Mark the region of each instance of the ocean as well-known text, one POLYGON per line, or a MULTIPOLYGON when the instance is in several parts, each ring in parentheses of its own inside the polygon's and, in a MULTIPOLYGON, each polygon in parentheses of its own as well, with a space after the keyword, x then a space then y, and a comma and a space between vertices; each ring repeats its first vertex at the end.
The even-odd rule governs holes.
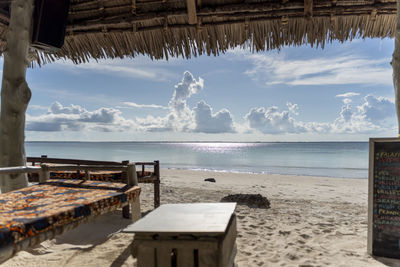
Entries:
POLYGON ((267 174, 303 175, 350 178, 368 178, 368 142, 308 142, 234 143, 212 142, 76 142, 26 142, 26 156, 36 156, 45 155, 49 157, 117 161, 127 160, 134 161, 150 161, 159 160, 162 168, 221 171, 226 172, 260 173, 267 174))

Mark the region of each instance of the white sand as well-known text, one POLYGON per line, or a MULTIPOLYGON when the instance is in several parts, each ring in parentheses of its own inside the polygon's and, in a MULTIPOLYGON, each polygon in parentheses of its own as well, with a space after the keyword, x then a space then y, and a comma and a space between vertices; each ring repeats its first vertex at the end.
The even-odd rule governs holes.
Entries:
MULTIPOLYGON (((260 193, 271 201, 271 209, 256 209, 240 205, 236 210, 238 221, 238 253, 235 261, 240 267, 255 266, 400 266, 399 261, 373 258, 366 254, 367 232, 367 179, 347 179, 273 175, 262 175, 227 173, 173 170, 163 169, 161 173, 162 184, 161 189, 161 203, 201 202, 218 202, 225 195, 239 193, 260 193), (214 177, 217 183, 203 182, 204 178, 214 177)), ((8 266, 134 266, 135 261, 130 254, 129 245, 134 237, 129 234, 123 234, 118 231, 129 224, 129 220, 122 219, 121 214, 117 212, 100 217, 89 223, 83 225, 53 240, 44 242, 36 248, 21 252, 3 265, 8 266)), ((153 198, 152 185, 142 184, 141 200, 142 204, 142 211, 152 210, 153 198)))

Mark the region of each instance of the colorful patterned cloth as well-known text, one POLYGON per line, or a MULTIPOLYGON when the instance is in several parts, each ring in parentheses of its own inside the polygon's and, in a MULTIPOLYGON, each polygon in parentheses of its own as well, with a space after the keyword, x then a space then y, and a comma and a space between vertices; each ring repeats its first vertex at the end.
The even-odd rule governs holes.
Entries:
MULTIPOLYGON (((100 172, 90 172, 90 180, 109 182, 113 182, 122 183, 126 182, 123 177, 122 172, 108 171, 104 171, 100 172)), ((79 178, 77 172, 58 171, 56 172, 50 172, 50 179, 85 179, 85 173, 83 172, 79 173, 79 178)), ((154 172, 144 171, 146 172, 137 171, 137 176, 139 179, 145 177, 152 176, 154 172)), ((39 175, 36 173, 31 173, 27 175, 30 182, 39 182, 39 175)))
POLYGON ((85 218, 102 214, 118 207, 127 205, 129 200, 134 200, 140 195, 140 188, 136 186, 129 188, 126 184, 118 183, 109 183, 94 181, 70 180, 59 180, 53 179, 48 182, 5 193, 0 195, 0 250, 7 246, 13 245, 29 237, 32 237, 38 234, 72 222, 78 222, 85 218))

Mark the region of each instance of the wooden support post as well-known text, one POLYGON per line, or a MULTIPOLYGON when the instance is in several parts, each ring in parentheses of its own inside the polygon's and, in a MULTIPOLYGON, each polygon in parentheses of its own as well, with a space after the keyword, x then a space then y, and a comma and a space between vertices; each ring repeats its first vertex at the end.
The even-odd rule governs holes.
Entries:
POLYGON ((187 6, 188 16, 189 20, 189 24, 194 25, 192 24, 197 24, 197 17, 196 4, 195 0, 186 0, 187 6))
POLYGON ((395 45, 393 54, 392 59, 393 76, 393 80, 395 95, 395 104, 397 113, 398 127, 398 137, 400 137, 400 0, 397 0, 397 20, 395 34, 395 45))
POLYGON ((130 203, 128 207, 130 206, 131 210, 132 218, 131 218, 133 222, 134 222, 140 219, 141 217, 140 199, 140 195, 138 196, 137 196, 135 200, 130 203))
POLYGON ((134 162, 132 162, 127 165, 127 184, 131 186, 138 186, 138 182, 136 170, 136 166, 134 162))
MULTIPOLYGON (((127 174, 126 172, 122 172, 121 176, 121 180, 123 181, 127 181, 127 174)), ((127 165, 129 164, 129 160, 123 160, 125 161, 121 161, 122 166, 123 165, 127 165)))
POLYGON ((154 172, 157 178, 157 179, 154 183, 154 207, 156 208, 160 206, 160 172, 159 161, 154 161, 155 163, 154 168, 154 172))
MULTIPOLYGON (((26 70, 28 66, 28 55, 32 26, 32 17, 34 5, 34 0, 13 0, 11 3, 11 10, 10 19, 7 36, 7 44, 4 53, 3 78, 2 82, 1 97, 0 132, 0 167, 15 166, 25 166, 26 162, 24 145, 25 117, 26 110, 31 97, 31 92, 26 81, 26 70)), ((28 183, 27 174, 13 174, 9 175, 0 175, 0 186, 3 193, 21 188, 27 186, 28 183)))
POLYGON ((46 164, 41 164, 41 170, 39 174, 39 182, 42 183, 46 182, 50 177, 49 166, 46 164))
MULTIPOLYGON (((77 169, 76 174, 76 179, 80 179, 81 178, 80 175, 80 171, 81 170, 77 169)), ((77 164, 78 168, 80 165, 81 164, 77 164)))
POLYGON ((90 180, 90 172, 87 170, 86 169, 85 174, 84 180, 90 180))
MULTIPOLYGON (((130 218, 130 212, 132 215, 132 220, 135 221, 141 218, 140 203, 140 197, 138 196, 135 200, 130 202, 127 206, 123 207, 123 217, 126 218, 130 218)), ((138 182, 136 170, 136 166, 134 162, 130 162, 127 166, 127 172, 126 170, 127 176, 127 184, 130 186, 138 186, 138 182)))

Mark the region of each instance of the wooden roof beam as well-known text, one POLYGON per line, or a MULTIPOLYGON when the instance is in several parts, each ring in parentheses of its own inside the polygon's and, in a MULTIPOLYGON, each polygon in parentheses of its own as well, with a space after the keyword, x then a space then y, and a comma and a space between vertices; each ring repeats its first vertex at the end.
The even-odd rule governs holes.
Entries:
POLYGON ((197 15, 196 4, 196 0, 186 0, 187 5, 187 9, 189 21, 189 24, 194 25, 192 24, 197 24, 197 15))
POLYGON ((313 0, 304 0, 304 14, 306 18, 311 18, 313 15, 313 0))

